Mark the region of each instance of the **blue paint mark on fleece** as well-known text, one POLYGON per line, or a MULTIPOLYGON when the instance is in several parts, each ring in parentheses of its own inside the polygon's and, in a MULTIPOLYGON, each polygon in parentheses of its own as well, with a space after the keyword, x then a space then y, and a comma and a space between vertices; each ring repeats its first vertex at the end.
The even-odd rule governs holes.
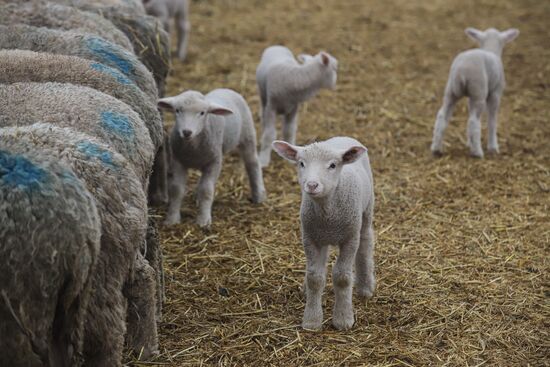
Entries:
POLYGON ((132 139, 134 135, 134 129, 127 115, 111 111, 102 111, 101 114, 101 123, 102 127, 110 132, 114 133, 119 136, 121 136, 127 140, 132 139))
POLYGON ((98 159, 105 165, 111 168, 117 168, 116 164, 113 162, 113 158, 112 153, 101 148, 97 144, 84 140, 77 143, 77 148, 80 152, 85 154, 89 158, 93 158, 98 159))
POLYGON ((119 83, 127 85, 134 85, 134 83, 123 74, 116 69, 110 67, 100 63, 93 63, 89 66, 93 69, 96 70, 105 74, 107 74, 115 78, 119 83))
POLYGON ((38 188, 47 181, 49 174, 42 168, 37 166, 27 159, 20 155, 14 155, 4 151, 0 151, 0 183, 12 188, 18 187, 26 190, 30 190, 38 188))
POLYGON ((100 59, 102 63, 117 69, 130 78, 135 70, 132 64, 123 53, 117 49, 115 45, 100 38, 94 37, 89 37, 86 42, 89 49, 100 59))

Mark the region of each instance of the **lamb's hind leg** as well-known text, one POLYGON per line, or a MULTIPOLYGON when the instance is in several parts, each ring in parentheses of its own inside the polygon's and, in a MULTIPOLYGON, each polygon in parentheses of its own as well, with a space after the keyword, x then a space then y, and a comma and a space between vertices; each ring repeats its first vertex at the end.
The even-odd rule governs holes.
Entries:
POLYGON ((264 201, 266 197, 266 191, 264 185, 261 167, 260 166, 256 149, 255 138, 254 140, 241 145, 239 149, 240 154, 244 162, 250 184, 252 197, 252 202, 256 203, 260 203, 264 201))
POLYGON ((211 216, 211 211, 214 198, 215 186, 221 170, 222 163, 220 158, 220 161, 211 164, 203 169, 201 177, 198 185, 197 196, 199 207, 199 211, 196 220, 197 224, 201 227, 209 227, 212 221, 211 216))
POLYGON ((468 145, 470 149, 470 154, 474 157, 479 158, 483 158, 483 152, 481 144, 481 116, 485 107, 485 99, 474 99, 470 97, 469 102, 469 113, 468 126, 467 131, 468 145))
POLYGON ((183 61, 185 59, 187 52, 188 40, 190 27, 190 23, 187 19, 187 14, 179 13, 176 20, 178 43, 177 53, 179 60, 183 61))
POLYGON ((350 329, 354 323, 354 315, 352 303, 353 279, 353 265, 359 245, 359 238, 355 238, 344 245, 340 246, 340 252, 333 270, 333 282, 335 298, 332 323, 336 329, 343 330, 350 329))
POLYGON ((169 178, 169 206, 164 224, 167 225, 176 224, 180 222, 181 218, 180 210, 182 201, 185 194, 186 183, 187 179, 187 169, 180 164, 177 159, 173 159, 171 167, 171 175, 169 178))
POLYGON ((499 148, 497 136, 497 119, 498 111, 500 104, 500 95, 496 93, 489 95, 487 100, 488 118, 488 136, 487 149, 489 154, 499 154, 499 148))
POLYGON ((431 148, 432 154, 435 156, 440 156, 443 151, 443 139, 445 131, 448 125, 450 119, 452 115, 453 110, 458 98, 454 96, 450 92, 446 92, 444 97, 443 104, 437 114, 436 120, 433 133, 433 138, 431 148))
POLYGON ((272 106, 268 102, 262 112, 262 128, 263 126, 261 141, 261 146, 259 154, 259 161, 262 167, 266 167, 269 165, 271 156, 271 144, 276 138, 276 130, 275 126, 276 120, 276 112, 272 106))
POLYGON ((287 142, 291 144, 295 144, 296 137, 297 125, 298 106, 295 106, 291 112, 285 114, 283 124, 283 139, 287 142))
POLYGON ((374 257, 374 232, 372 226, 372 220, 370 216, 364 215, 362 224, 360 242, 355 261, 356 265, 356 286, 359 296, 363 298, 371 298, 374 292, 376 286, 374 257))

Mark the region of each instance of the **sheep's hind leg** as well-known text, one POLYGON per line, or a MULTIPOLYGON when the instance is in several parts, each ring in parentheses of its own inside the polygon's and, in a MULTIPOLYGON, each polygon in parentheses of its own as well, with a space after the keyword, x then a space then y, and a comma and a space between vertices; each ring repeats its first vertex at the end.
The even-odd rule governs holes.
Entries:
POLYGON ((244 162, 248 177, 251 189, 252 197, 252 202, 257 203, 263 202, 266 198, 266 191, 264 185, 261 167, 258 160, 258 156, 256 150, 255 144, 251 143, 252 144, 242 145, 239 148, 240 154, 244 162))
POLYGON ((440 156, 443 151, 443 139, 445 131, 447 127, 453 111, 455 105, 458 99, 451 94, 446 92, 442 106, 438 112, 437 115, 433 133, 433 138, 431 148, 432 154, 435 156, 440 156))
POLYGON ((489 154, 499 154, 499 148, 497 136, 497 119, 498 111, 500 104, 500 95, 496 94, 492 94, 487 98, 488 120, 488 136, 487 149, 489 154))
POLYGON ((474 100, 470 98, 469 103, 469 115, 467 132, 468 144, 470 151, 471 156, 478 158, 483 158, 483 151, 481 145, 481 121, 480 121, 482 113, 485 107, 485 100, 474 100))
POLYGON ((266 167, 269 165, 271 156, 271 143, 275 140, 277 135, 275 127, 276 121, 276 112, 268 102, 263 110, 262 119, 262 128, 261 146, 259 154, 259 160, 261 167, 266 167))
POLYGON ((364 215, 361 231, 361 234, 359 246, 356 256, 355 263, 356 261, 356 285, 359 296, 363 298, 370 298, 374 293, 376 286, 374 256, 374 232, 372 226, 372 220, 364 215))
POLYGON ((187 169, 182 166, 175 158, 172 162, 171 173, 171 177, 169 177, 169 206, 164 224, 167 225, 176 224, 181 221, 181 216, 180 211, 183 198, 185 194, 185 190, 187 178, 187 169))
POLYGON ((283 139, 287 142, 291 144, 295 144, 296 137, 297 125, 298 108, 299 107, 295 106, 290 113, 285 114, 284 118, 283 127, 283 139))

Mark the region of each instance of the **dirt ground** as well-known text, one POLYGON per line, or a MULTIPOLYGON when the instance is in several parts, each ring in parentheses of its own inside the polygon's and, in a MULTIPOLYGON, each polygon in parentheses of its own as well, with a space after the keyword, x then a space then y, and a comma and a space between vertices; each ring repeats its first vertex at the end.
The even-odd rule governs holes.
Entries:
POLYGON ((253 205, 247 200, 250 192, 244 169, 236 154, 227 157, 217 189, 211 230, 203 231, 193 223, 196 210, 192 193, 185 198, 182 225, 161 229, 165 256, 167 299, 160 331, 161 353, 154 362, 133 365, 204 366, 540 366, 550 366, 550 298, 548 257, 550 248, 550 2, 539 0, 390 0, 386 1, 348 0, 293 1, 289 0, 204 0, 191 3, 190 55, 184 64, 175 61, 168 87, 169 96, 190 88, 205 92, 218 87, 231 87, 244 95, 253 110, 259 135, 259 104, 254 71, 265 46, 282 43, 296 53, 326 50, 338 58, 340 65, 337 91, 324 91, 300 110, 298 140, 300 144, 340 135, 356 137, 368 147, 375 178, 376 205, 375 209, 377 294, 365 304, 354 298, 356 325, 350 332, 335 331, 330 322, 333 300, 330 276, 324 297, 325 324, 321 332, 305 332, 299 327, 305 302, 301 290, 305 265, 299 230, 300 193, 294 167, 274 155, 272 165, 263 172, 269 197, 265 204, 253 205), (499 117, 500 156, 477 160, 469 157, 465 142, 467 113, 465 100, 459 104, 446 135, 445 156, 432 159, 429 148, 435 115, 438 110, 451 61, 458 52, 475 46, 462 31, 469 25, 480 29, 518 27, 522 34, 503 51, 507 82, 499 117))

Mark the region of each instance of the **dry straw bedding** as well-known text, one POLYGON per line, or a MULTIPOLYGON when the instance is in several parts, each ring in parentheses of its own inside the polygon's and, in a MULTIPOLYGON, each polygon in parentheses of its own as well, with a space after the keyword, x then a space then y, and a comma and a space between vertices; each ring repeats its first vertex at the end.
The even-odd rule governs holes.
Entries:
POLYGON ((207 0, 192 3, 190 53, 187 63, 176 62, 168 86, 169 95, 190 87, 203 91, 223 86, 237 89, 249 100, 257 121, 259 105, 253 72, 264 47, 280 42, 297 52, 327 49, 339 58, 341 67, 337 92, 323 92, 300 112, 298 142, 350 134, 368 146, 375 177, 378 293, 365 304, 355 301, 357 324, 351 332, 338 332, 329 325, 333 299, 330 279, 324 297, 325 328, 316 334, 299 329, 304 303, 300 288, 304 274, 304 255, 301 247, 298 218, 300 197, 293 167, 277 158, 264 173, 270 200, 256 207, 247 200, 249 189, 242 164, 234 154, 226 160, 213 209, 214 225, 210 231, 202 231, 192 222, 196 212, 192 191, 184 201, 182 225, 161 229, 166 264, 167 301, 160 333, 162 354, 148 364, 174 366, 332 366, 336 365, 409 366, 549 366, 549 276, 550 133, 549 112, 550 90, 550 3, 536 0, 493 0, 469 1, 457 0, 409 1, 321 0, 317 1, 207 0), (512 25, 521 29, 521 36, 503 53, 508 82, 500 112, 500 156, 483 160, 469 159, 465 145, 466 103, 460 103, 447 134, 447 155, 434 160, 429 153, 432 126, 440 101, 453 55, 473 45, 462 32, 466 26, 507 28, 512 25))

